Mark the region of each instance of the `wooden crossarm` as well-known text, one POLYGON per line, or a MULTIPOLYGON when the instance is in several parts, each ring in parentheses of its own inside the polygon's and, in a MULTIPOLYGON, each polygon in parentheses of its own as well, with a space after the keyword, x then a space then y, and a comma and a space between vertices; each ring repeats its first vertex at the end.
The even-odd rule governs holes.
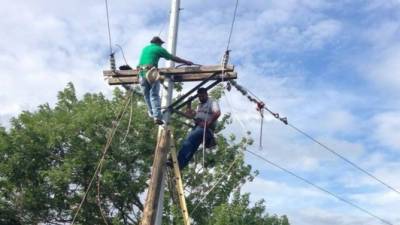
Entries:
MULTIPOLYGON (((201 81, 206 79, 213 75, 215 73, 194 73, 192 74, 185 74, 175 75, 171 76, 172 81, 175 82, 184 82, 201 81)), ((117 77, 110 77, 107 79, 110 86, 111 85, 132 84, 137 84, 138 82, 138 77, 136 76, 121 76, 117 77)), ((224 74, 223 78, 224 80, 228 80, 237 79, 237 73, 235 72, 228 72, 224 74)), ((221 78, 221 75, 217 75, 212 79, 210 80, 216 80, 221 78)))
MULTIPOLYGON (((207 73, 222 72, 223 70, 226 72, 233 72, 234 70, 234 66, 232 65, 228 65, 225 69, 220 65, 212 65, 210 66, 190 66, 174 68, 160 68, 159 71, 161 75, 165 75, 172 74, 177 75, 190 74, 207 73)), ((118 77, 133 76, 137 76, 138 74, 138 70, 134 69, 135 70, 116 70, 115 72, 111 70, 107 70, 103 71, 103 75, 106 77, 118 77)))

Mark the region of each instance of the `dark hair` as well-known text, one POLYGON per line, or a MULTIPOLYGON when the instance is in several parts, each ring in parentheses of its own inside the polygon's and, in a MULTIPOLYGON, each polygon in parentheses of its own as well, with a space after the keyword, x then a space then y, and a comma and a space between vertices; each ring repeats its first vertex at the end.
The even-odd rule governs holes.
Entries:
POLYGON ((197 92, 199 94, 206 94, 207 93, 207 89, 202 87, 198 89, 197 92))
POLYGON ((151 43, 159 44, 163 44, 164 42, 160 37, 156 36, 152 38, 150 42, 151 43))

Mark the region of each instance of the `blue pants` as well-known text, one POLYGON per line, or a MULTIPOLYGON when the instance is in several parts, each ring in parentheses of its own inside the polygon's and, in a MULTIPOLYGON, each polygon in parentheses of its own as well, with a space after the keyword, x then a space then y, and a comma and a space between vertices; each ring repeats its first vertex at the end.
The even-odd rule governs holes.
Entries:
POLYGON ((162 119, 161 106, 161 102, 159 93, 160 91, 160 81, 158 80, 151 84, 144 78, 140 76, 139 81, 140 85, 143 92, 145 101, 147 105, 148 112, 150 116, 156 119, 162 119))
MULTIPOLYGON (((192 158, 194 154, 197 150, 200 145, 203 141, 204 128, 197 126, 189 133, 189 134, 185 140, 183 142, 180 150, 178 156, 178 161, 180 169, 183 169, 189 162, 192 158)), ((205 135, 205 139, 206 143, 212 138, 212 132, 210 129, 206 129, 205 135)))

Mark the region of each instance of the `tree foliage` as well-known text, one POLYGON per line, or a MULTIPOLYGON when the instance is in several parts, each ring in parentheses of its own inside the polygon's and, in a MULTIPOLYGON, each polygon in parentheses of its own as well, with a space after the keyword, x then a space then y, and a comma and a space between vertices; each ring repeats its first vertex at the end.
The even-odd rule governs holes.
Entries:
MULTIPOLYGON (((141 96, 127 95, 116 88, 111 100, 100 94, 85 94, 81 100, 76 97, 74 86, 70 83, 63 91, 59 92, 57 104, 53 108, 46 104, 40 105, 35 112, 24 111, 17 117, 12 119, 10 130, 0 128, 0 224, 70 224, 99 161, 113 125, 118 127, 106 156, 99 179, 99 192, 97 186, 93 185, 78 215, 76 224, 138 224, 143 208, 143 200, 150 172, 157 133, 157 128, 148 116, 141 96), (116 119, 119 112, 124 112, 120 120, 116 119), (97 192, 100 197, 100 205, 97 200, 97 192), (101 211, 105 216, 106 222, 101 215, 101 211)), ((218 148, 206 152, 205 157, 205 168, 202 167, 201 150, 192 164, 182 172, 186 190, 189 211, 196 209, 191 216, 196 224, 206 225, 213 221, 219 224, 225 209, 244 210, 245 220, 264 221, 273 218, 279 222, 279 218, 266 216, 262 203, 257 203, 252 209, 249 205, 248 196, 235 191, 233 202, 228 202, 233 192, 243 184, 253 179, 256 174, 244 161, 242 150, 252 143, 250 139, 236 140, 234 136, 227 137, 217 133, 218 148), (203 200, 204 195, 222 175, 222 182, 203 200), (227 170, 235 162, 232 170, 227 170)), ((167 192, 166 196, 164 220, 166 224, 182 224, 176 206, 170 197, 173 192, 167 192)), ((189 129, 181 125, 177 119, 173 124, 177 146, 182 141, 189 129)), ((225 115, 219 127, 220 132, 230 121, 229 115, 225 115)))

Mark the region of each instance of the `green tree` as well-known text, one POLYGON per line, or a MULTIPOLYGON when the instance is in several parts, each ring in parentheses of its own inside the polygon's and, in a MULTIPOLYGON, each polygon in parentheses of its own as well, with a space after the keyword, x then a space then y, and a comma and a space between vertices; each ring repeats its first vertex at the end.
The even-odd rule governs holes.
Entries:
POLYGON ((235 191, 233 194, 233 198, 231 202, 222 204, 215 208, 214 212, 208 222, 209 225, 224 225, 228 224, 233 225, 245 225, 249 224, 256 225, 290 225, 286 216, 278 217, 275 215, 270 217, 265 211, 264 201, 262 200, 258 202, 257 201, 253 207, 250 207, 249 194, 241 195, 239 191, 235 191))
MULTIPOLYGON (((116 132, 106 156, 99 179, 99 191, 96 184, 92 187, 78 215, 76 224, 105 224, 100 212, 105 215, 108 224, 138 224, 143 208, 142 196, 147 187, 157 134, 157 128, 148 117, 142 96, 128 95, 116 88, 111 100, 100 94, 85 94, 80 100, 76 96, 74 87, 70 82, 65 89, 58 94, 58 100, 55 107, 51 107, 47 104, 40 105, 35 112, 24 111, 17 117, 12 119, 10 130, 0 129, 0 224, 59 224, 70 223, 88 186, 102 153, 113 126, 117 126, 116 132), (120 112, 124 112, 120 120, 116 119, 120 112), (101 210, 97 200, 97 193, 99 193, 101 210)), ((252 143, 250 139, 236 140, 234 136, 227 137, 217 133, 218 148, 207 152, 205 160, 206 169, 201 167, 200 150, 196 159, 188 168, 182 171, 187 195, 189 211, 194 210, 191 216, 196 224, 206 225, 211 218, 216 218, 219 207, 227 204, 232 192, 245 183, 252 180, 257 173, 251 171, 251 166, 244 163, 242 150, 252 143), (204 195, 222 175, 222 180, 208 196, 204 195), (228 171, 234 161, 233 169, 228 171)), ((166 196, 164 220, 166 224, 182 224, 178 210, 167 192, 166 196)), ((173 124, 177 147, 189 130, 176 120, 173 124)), ((229 115, 225 115, 218 130, 223 130, 225 125, 231 122, 229 115)))

